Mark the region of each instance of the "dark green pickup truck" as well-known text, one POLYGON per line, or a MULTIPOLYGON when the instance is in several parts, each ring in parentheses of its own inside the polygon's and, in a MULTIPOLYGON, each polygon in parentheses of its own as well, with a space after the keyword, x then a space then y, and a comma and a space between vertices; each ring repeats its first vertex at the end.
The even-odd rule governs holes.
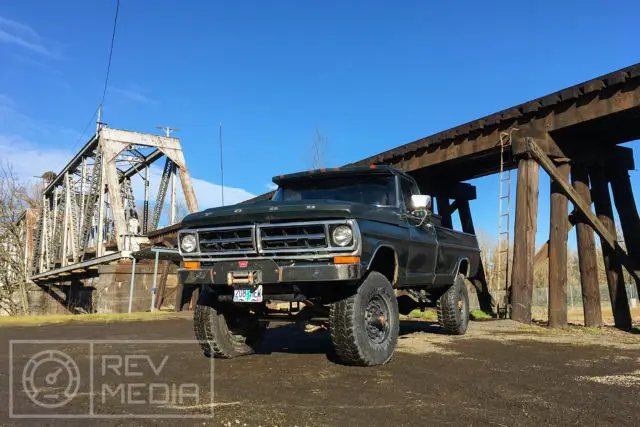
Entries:
POLYGON ((335 352, 343 363, 358 365, 376 365, 385 363, 392 357, 399 334, 399 316, 419 307, 437 306, 440 324, 451 334, 464 334, 468 326, 469 306, 465 277, 474 276, 480 261, 476 236, 442 227, 439 217, 431 212, 431 197, 421 195, 416 182, 409 176, 389 166, 326 169, 276 177, 273 181, 279 186, 272 199, 205 210, 185 217, 179 235, 179 247, 185 263, 178 276, 183 284, 201 286, 195 314, 195 334, 207 356, 230 357, 251 353, 264 335, 269 321, 281 320, 305 323, 328 323, 335 352))

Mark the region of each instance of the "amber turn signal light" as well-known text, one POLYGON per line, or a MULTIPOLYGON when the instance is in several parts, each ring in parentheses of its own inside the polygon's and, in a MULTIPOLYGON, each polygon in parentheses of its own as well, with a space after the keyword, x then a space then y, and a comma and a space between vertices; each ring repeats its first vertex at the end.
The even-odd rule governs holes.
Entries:
POLYGON ((360 263, 360 257, 358 256, 336 256, 333 258, 334 264, 356 264, 360 263))
POLYGON ((184 268, 187 269, 200 269, 200 265, 201 266, 199 261, 184 261, 184 268))

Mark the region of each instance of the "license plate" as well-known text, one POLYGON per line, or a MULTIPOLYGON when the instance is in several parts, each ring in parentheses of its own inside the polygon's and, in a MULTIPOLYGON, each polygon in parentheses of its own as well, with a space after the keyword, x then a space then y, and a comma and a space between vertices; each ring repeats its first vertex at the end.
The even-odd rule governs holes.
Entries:
POLYGON ((253 289, 248 288, 244 288, 234 289, 233 300, 235 302, 243 302, 248 303, 263 302, 263 293, 262 284, 253 289))

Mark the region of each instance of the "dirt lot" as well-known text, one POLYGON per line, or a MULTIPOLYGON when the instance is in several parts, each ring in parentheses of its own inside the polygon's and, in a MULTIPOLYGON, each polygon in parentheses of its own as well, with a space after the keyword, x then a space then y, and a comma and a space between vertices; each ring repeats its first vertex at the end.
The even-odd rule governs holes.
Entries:
MULTIPOLYGON (((640 335, 579 328, 560 333, 506 321, 474 322, 465 337, 451 337, 441 334, 436 324, 426 321, 404 321, 398 352, 389 364, 375 368, 356 368, 337 365, 325 353, 329 347, 328 334, 322 331, 310 334, 289 326, 271 328, 259 354, 232 360, 214 360, 214 419, 103 419, 90 422, 105 425, 206 425, 234 426, 405 425, 597 425, 638 425, 638 399, 640 395, 640 335)), ((2 382, 0 421, 1 425, 87 425, 87 419, 56 420, 49 416, 42 419, 11 419, 7 402, 13 403, 13 414, 34 410, 20 380, 26 371, 28 358, 42 348, 35 344, 14 344, 13 375, 10 379, 10 340, 85 340, 135 340, 192 339, 190 318, 183 317, 144 322, 82 323, 21 327, 12 325, 0 327, 0 378, 2 382)), ((202 356, 193 343, 159 346, 148 344, 144 347, 105 342, 94 345, 92 358, 76 343, 66 343, 59 347, 72 356, 81 371, 100 360, 100 355, 118 354, 125 347, 131 354, 172 357, 161 373, 166 382, 196 382, 203 394, 200 404, 174 403, 151 407, 155 414, 207 415, 211 409, 208 392, 210 360, 202 356)), ((98 403, 92 403, 94 413, 108 414, 149 412, 148 404, 131 405, 118 397, 101 405, 95 391, 89 392, 82 383, 76 398, 60 410, 66 414, 87 413, 91 408, 87 401, 93 395, 98 403)), ((150 371, 136 380, 154 382, 150 371)))

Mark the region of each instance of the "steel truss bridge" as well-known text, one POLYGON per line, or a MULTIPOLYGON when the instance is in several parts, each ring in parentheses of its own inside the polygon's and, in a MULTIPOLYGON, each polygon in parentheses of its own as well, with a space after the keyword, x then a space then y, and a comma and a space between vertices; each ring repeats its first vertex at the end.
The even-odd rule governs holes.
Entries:
POLYGON ((29 252, 31 279, 37 283, 49 281, 63 281, 85 277, 88 270, 97 269, 97 265, 128 258, 148 242, 146 234, 157 229, 169 194, 169 224, 176 223, 176 185, 179 178, 188 211, 193 212, 199 209, 179 139, 172 137, 101 127, 97 132, 45 189, 42 196, 42 209, 31 237, 32 243, 29 252), (164 158, 164 166, 159 186, 152 206, 150 198, 151 165, 164 158), (144 187, 144 195, 142 206, 137 206, 134 189, 134 176, 139 176, 144 187))

